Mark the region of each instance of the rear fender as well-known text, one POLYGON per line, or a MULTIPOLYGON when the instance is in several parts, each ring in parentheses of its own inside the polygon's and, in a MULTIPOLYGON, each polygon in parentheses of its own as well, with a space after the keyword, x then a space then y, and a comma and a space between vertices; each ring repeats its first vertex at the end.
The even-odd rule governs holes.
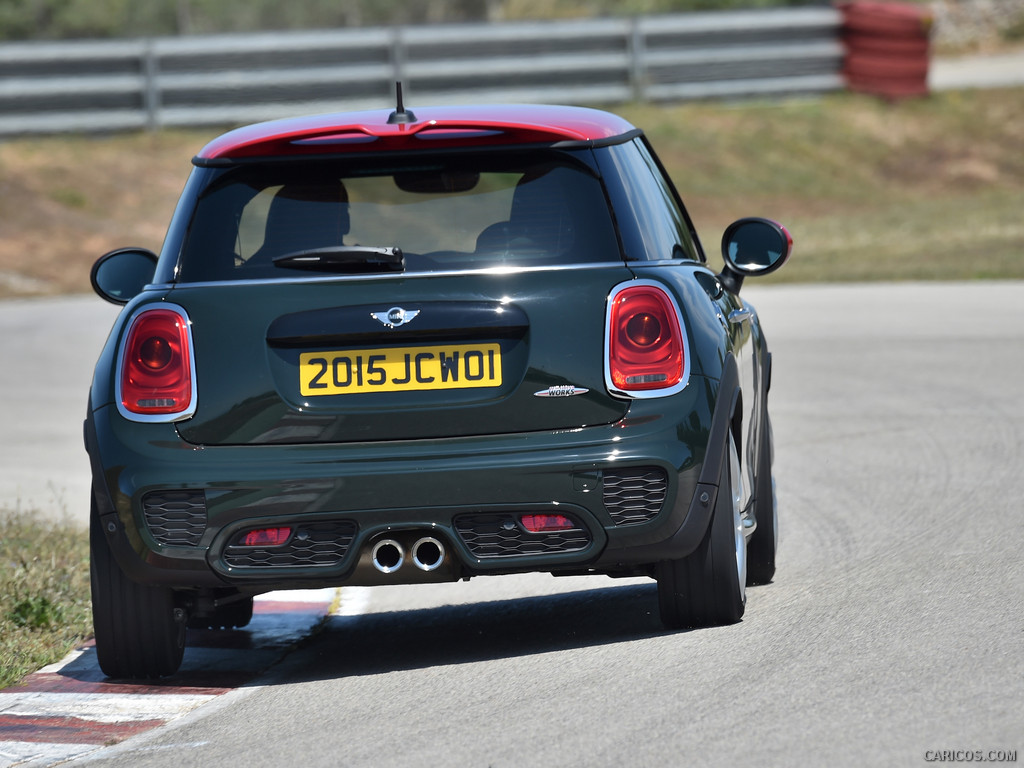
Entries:
POLYGON ((143 584, 179 587, 186 584, 192 587, 225 587, 225 582, 212 573, 206 564, 204 551, 197 551, 194 560, 170 559, 147 551, 132 520, 130 502, 125 499, 124 508, 119 510, 105 473, 100 447, 102 443, 94 415, 90 413, 84 424, 84 438, 92 472, 92 514, 117 564, 129 579, 143 584))
POLYGON ((626 551, 608 549, 595 566, 595 570, 630 563, 651 563, 682 558, 694 551, 703 539, 710 525, 719 490, 719 483, 727 457, 729 430, 738 430, 742 404, 738 365, 732 354, 727 354, 724 363, 703 465, 692 496, 678 498, 673 513, 678 519, 682 511, 679 507, 685 507, 683 522, 672 536, 659 542, 642 547, 632 546, 626 551))

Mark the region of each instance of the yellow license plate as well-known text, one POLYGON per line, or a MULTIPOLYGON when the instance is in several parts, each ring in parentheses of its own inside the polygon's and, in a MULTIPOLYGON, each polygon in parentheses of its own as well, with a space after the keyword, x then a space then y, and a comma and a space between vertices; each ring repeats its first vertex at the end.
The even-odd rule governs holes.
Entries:
POLYGON ((448 345, 303 353, 300 357, 300 392, 304 396, 490 387, 499 387, 502 381, 500 344, 495 343, 448 345))

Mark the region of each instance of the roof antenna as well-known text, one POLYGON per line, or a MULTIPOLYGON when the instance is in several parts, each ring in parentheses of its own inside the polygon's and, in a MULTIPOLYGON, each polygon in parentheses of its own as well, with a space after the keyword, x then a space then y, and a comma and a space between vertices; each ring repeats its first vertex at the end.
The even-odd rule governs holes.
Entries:
POLYGON ((403 100, 402 81, 396 81, 397 108, 388 117, 387 124, 404 124, 415 123, 417 119, 414 113, 410 110, 405 110, 403 100))

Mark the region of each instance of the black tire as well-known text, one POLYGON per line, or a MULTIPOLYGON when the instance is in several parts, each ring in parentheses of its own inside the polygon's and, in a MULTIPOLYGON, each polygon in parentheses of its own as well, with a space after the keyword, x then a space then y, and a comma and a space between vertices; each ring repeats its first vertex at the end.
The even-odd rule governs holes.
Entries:
POLYGON ((184 610, 176 606, 174 593, 170 588, 141 585, 128 578, 113 558, 94 509, 91 518, 90 537, 92 609, 97 656, 101 670, 110 678, 153 679, 173 675, 181 665, 185 643, 186 616, 184 610))
POLYGON ((695 551, 685 558, 658 563, 656 574, 660 614, 663 624, 670 629, 695 628, 733 624, 741 619, 745 610, 746 560, 746 541, 739 510, 741 489, 737 487, 740 482, 739 463, 734 440, 730 434, 727 459, 724 464, 712 520, 704 539, 695 551))
POLYGON ((212 615, 190 617, 188 624, 189 628, 198 629, 228 630, 247 626, 252 621, 254 602, 252 597, 246 597, 218 607, 212 615))
POLYGON ((773 441, 773 433, 770 419, 766 409, 764 416, 757 469, 755 496, 755 516, 757 527, 748 544, 747 586, 771 583, 776 570, 776 555, 778 539, 778 516, 774 477, 772 467, 774 458, 773 441))

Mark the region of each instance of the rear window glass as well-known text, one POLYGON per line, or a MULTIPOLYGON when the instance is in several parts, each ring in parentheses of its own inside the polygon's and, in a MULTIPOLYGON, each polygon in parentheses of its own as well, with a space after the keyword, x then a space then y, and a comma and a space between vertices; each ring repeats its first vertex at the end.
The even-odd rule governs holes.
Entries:
MULTIPOLYGON (((401 249, 406 273, 502 267, 525 267, 622 259, 602 185, 590 168, 562 154, 539 157, 482 157, 470 162, 464 158, 389 166, 278 163, 235 168, 222 173, 199 198, 179 263, 178 279, 185 282, 294 277, 302 275, 280 263, 283 256, 347 250, 346 260, 360 261, 359 249, 401 249)), ((322 269, 326 272, 366 271, 351 266, 322 269)))

